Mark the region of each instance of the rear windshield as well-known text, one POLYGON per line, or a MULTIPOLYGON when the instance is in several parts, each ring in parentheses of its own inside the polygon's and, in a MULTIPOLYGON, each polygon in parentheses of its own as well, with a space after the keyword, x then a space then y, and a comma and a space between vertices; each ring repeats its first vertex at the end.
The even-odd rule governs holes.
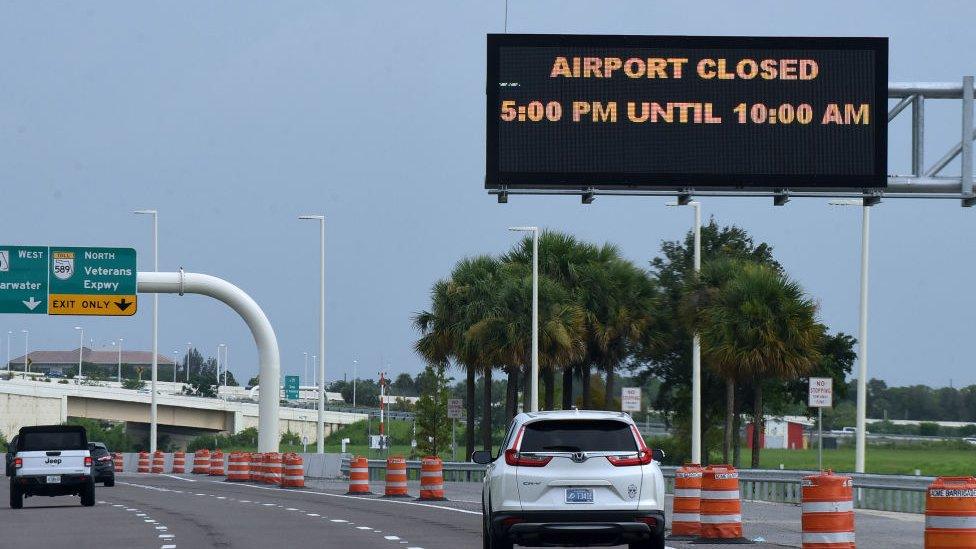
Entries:
POLYGON ((97 458, 102 457, 109 454, 106 449, 98 447, 93 447, 90 452, 93 458, 97 458))
POLYGON ((87 450, 87 441, 84 433, 79 431, 70 431, 56 432, 28 432, 21 435, 18 449, 21 451, 42 451, 65 450, 87 450))
POLYGON ((633 452, 638 450, 635 438, 629 424, 611 420, 549 420, 526 424, 520 447, 521 452, 569 452, 592 451, 633 452))

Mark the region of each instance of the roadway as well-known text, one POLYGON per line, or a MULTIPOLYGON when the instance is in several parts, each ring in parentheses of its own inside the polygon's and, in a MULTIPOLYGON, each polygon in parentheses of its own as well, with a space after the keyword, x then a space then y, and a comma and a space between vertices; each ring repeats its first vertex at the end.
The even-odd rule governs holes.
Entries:
MULTIPOLYGON (((27 498, 24 509, 16 511, 7 508, 9 483, 0 481, 0 524, 8 525, 0 536, 0 547, 38 545, 76 549, 114 547, 166 549, 187 548, 261 549, 298 546, 429 549, 475 548, 480 546, 481 517, 477 483, 448 483, 449 503, 433 503, 344 496, 345 484, 337 482, 312 482, 303 490, 229 483, 210 477, 193 476, 118 474, 115 488, 97 487, 95 508, 81 508, 77 498, 27 498)), ((799 510, 793 505, 744 502, 745 536, 765 540, 755 547, 799 547, 799 510)), ((859 511, 857 516, 858 540, 862 546, 895 549, 920 547, 923 524, 922 516, 859 511)), ((674 549, 713 546, 683 542, 668 542, 674 549)))

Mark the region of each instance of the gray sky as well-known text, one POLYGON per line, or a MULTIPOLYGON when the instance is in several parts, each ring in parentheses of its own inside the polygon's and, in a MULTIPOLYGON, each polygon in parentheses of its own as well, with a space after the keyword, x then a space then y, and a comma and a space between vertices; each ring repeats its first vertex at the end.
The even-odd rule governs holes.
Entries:
MULTIPOLYGON (((502 206, 484 192, 485 33, 502 31, 503 2, 277 2, 4 2, 0 8, 0 176, 3 191, 2 244, 136 246, 142 270, 150 268, 151 220, 130 214, 135 207, 159 209, 161 270, 179 268, 225 277, 245 289, 263 306, 278 333, 283 369, 294 374, 302 369, 302 352, 317 348, 317 226, 296 220, 302 212, 328 215, 327 379, 341 378, 358 358, 360 376, 371 376, 387 361, 391 371, 419 371, 410 316, 427 305, 428 287, 464 255, 503 252, 517 239, 505 227, 525 223, 567 231, 586 239, 619 243, 627 256, 646 265, 664 239, 679 238, 691 222, 691 211, 666 208, 660 198, 601 198, 586 208, 575 198, 514 197, 502 206)), ((956 81, 976 71, 970 40, 976 8, 971 2, 822 1, 818 2, 572 2, 512 0, 509 15, 510 32, 566 33, 890 36, 890 81, 956 81)), ((888 200, 873 212, 870 345, 871 375, 897 383, 976 384, 970 349, 976 299, 970 291, 976 244, 970 237, 976 214, 952 201, 888 200)), ((856 334, 860 210, 830 207, 825 200, 799 199, 778 209, 767 199, 704 199, 704 213, 742 226, 774 246, 778 258, 821 304, 822 318, 834 329, 856 334)), ((231 369, 245 377, 257 372, 254 345, 242 321, 228 309, 205 297, 160 297, 160 352, 170 354, 190 341, 212 356, 219 342, 229 343, 231 369)), ((150 346, 150 297, 140 297, 140 314, 129 319, 2 316, 0 334, 13 329, 13 354, 23 354, 23 327, 31 330, 31 348, 76 346, 75 325, 84 325, 98 347, 121 335, 127 348, 150 346)), ((932 101, 927 116, 928 164, 960 138, 958 102, 932 101)), ((909 172, 907 115, 890 129, 890 172, 909 172)))

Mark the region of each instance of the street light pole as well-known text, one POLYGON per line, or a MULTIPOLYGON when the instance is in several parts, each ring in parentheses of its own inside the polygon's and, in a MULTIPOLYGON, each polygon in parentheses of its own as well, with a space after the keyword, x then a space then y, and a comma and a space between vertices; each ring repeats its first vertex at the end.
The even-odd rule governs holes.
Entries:
MULTIPOLYGON (((152 354, 151 387, 150 428, 150 453, 157 451, 157 433, 158 429, 157 404, 158 358, 158 294, 154 293, 153 298, 152 327, 152 354)), ((159 272, 158 253, 158 210, 137 210, 132 213, 152 216, 153 226, 153 272, 159 272)))
MULTIPOLYGON (((692 415, 691 436, 692 440, 691 457, 693 463, 702 463, 701 459, 701 346, 700 335, 696 332, 693 336, 692 359, 692 415)), ((694 241, 694 254, 693 264, 696 275, 701 271, 701 222, 700 203, 696 201, 691 201, 686 204, 694 208, 694 225, 693 229, 694 241)), ((681 206, 679 202, 670 202, 666 206, 681 206)))
POLYGON ((325 364, 325 249, 325 215, 302 215, 299 219, 308 220, 318 220, 320 228, 320 291, 319 314, 319 347, 318 354, 319 360, 317 380, 318 394, 318 413, 316 433, 317 438, 316 445, 316 451, 320 454, 324 453, 324 412, 325 396, 324 392, 325 364))
POLYGON ((74 329, 80 331, 79 347, 78 366, 78 376, 80 380, 82 373, 83 349, 84 335, 84 331, 83 327, 75 326, 74 329))
POLYGON ((173 386, 175 392, 175 388, 177 381, 177 375, 178 355, 179 351, 175 349, 173 351, 174 358, 173 361, 173 386))
POLYGON ((120 337, 118 341, 118 366, 117 381, 121 384, 121 370, 122 360, 121 362, 122 354, 122 347, 124 339, 120 337))
POLYGON ((24 369, 25 375, 28 371, 29 353, 29 330, 23 329, 22 331, 25 335, 25 352, 24 365, 24 369))
POLYGON ((219 390, 221 385, 221 376, 222 354, 222 350, 226 345, 222 343, 218 345, 217 352, 217 361, 216 378, 215 389, 217 393, 218 399, 220 396, 219 390))
POLYGON ((189 356, 192 345, 190 342, 187 342, 187 348, 185 361, 184 365, 186 369, 186 381, 189 385, 190 377, 190 369, 189 356))
POLYGON ((10 363, 10 353, 11 355, 10 347, 11 345, 10 338, 12 334, 12 331, 8 330, 7 335, 7 355, 6 368, 9 375, 11 370, 10 363))
POLYGON ((353 407, 356 408, 356 380, 358 376, 358 360, 353 360, 354 367, 353 390, 353 407))
POLYGON ((223 371, 223 386, 226 391, 229 366, 229 344, 224 346, 223 371))
POLYGON ((867 404, 866 399, 868 368, 868 288, 869 266, 870 224, 870 206, 860 200, 830 201, 829 205, 842 206, 862 206, 862 222, 860 271, 859 329, 858 340, 858 378, 857 382, 855 450, 855 473, 865 473, 866 449, 866 422, 867 404))
POLYGON ((530 398, 530 411, 534 412, 538 411, 539 368, 538 351, 538 270, 538 254, 539 232, 538 227, 533 226, 529 227, 510 227, 509 230, 520 232, 531 232, 533 236, 532 271, 532 344, 530 398))

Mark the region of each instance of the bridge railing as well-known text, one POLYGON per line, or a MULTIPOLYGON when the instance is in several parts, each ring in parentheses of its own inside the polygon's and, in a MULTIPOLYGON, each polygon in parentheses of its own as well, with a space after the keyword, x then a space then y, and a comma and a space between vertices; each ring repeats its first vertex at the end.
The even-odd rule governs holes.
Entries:
MULTIPOLYGON (((911 513, 924 513, 926 487, 934 481, 934 477, 843 473, 852 477, 854 485, 854 504, 856 508, 911 513)), ((740 469, 739 474, 742 499, 800 505, 801 498, 801 482, 803 477, 817 473, 812 471, 765 470, 740 469)), ((443 469, 445 481, 466 482, 480 482, 484 476, 484 466, 468 462, 444 462, 443 469)), ((381 459, 370 459, 369 464, 370 479, 380 481, 385 480, 386 462, 381 459)), ((665 479, 667 493, 673 493, 676 466, 660 466, 665 479)), ((421 467, 419 461, 407 461, 408 479, 419 480, 421 467)), ((349 455, 342 457, 340 471, 347 478, 349 467, 349 455)))

